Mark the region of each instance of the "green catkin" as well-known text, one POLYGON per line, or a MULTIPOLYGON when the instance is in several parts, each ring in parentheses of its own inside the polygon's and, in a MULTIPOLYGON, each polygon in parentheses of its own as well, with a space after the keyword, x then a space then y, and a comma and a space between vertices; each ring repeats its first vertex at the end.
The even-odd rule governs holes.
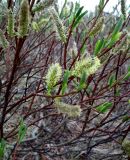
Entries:
POLYGON ((95 73, 99 68, 101 65, 100 60, 96 57, 91 58, 93 57, 91 57, 87 57, 89 58, 85 58, 80 60, 76 62, 74 67, 72 71, 72 75, 76 77, 81 77, 85 71, 86 75, 87 76, 88 76, 95 73))
POLYGON ((126 18, 126 7, 125 0, 121 0, 121 11, 125 21, 126 18))
POLYGON ((19 15, 19 23, 18 32, 21 37, 23 37, 27 35, 29 27, 30 19, 30 14, 28 0, 23 0, 21 3, 21 5, 19 15))
POLYGON ((14 22, 15 24, 14 20, 14 16, 12 10, 9 10, 8 13, 8 19, 7 32, 9 35, 9 36, 13 37, 15 32, 14 29, 14 22))
POLYGON ((54 23, 56 29, 56 33, 57 33, 59 37, 62 42, 66 43, 66 41, 67 37, 66 39, 65 29, 61 20, 59 17, 58 13, 56 12, 55 8, 51 8, 49 11, 52 19, 54 23))
POLYGON ((68 117, 79 117, 81 114, 81 109, 79 105, 72 105, 61 102, 56 100, 55 103, 55 105, 60 113, 62 113, 68 115, 68 117))
POLYGON ((47 87, 48 93, 49 94, 51 94, 52 89, 53 89, 56 84, 60 79, 62 74, 62 69, 60 65, 58 64, 60 63, 54 63, 56 64, 52 64, 49 68, 45 78, 46 80, 47 87))
POLYGON ((0 44, 2 45, 3 49, 6 49, 9 45, 9 43, 6 38, 2 30, 0 28, 0 44))
POLYGON ((32 12, 39 12, 51 6, 52 4, 53 6, 54 0, 45 0, 42 2, 38 2, 40 3, 36 4, 32 10, 34 11, 32 12))
POLYGON ((99 19, 95 25, 92 29, 89 34, 89 36, 93 36, 99 33, 102 29, 104 22, 104 18, 102 17, 100 18, 99 19))

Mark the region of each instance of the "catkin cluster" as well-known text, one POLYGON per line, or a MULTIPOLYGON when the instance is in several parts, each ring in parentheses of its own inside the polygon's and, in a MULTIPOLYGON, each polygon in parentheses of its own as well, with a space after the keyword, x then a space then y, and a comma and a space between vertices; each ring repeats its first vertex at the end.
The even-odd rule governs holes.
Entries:
POLYGON ((14 29, 14 22, 15 24, 14 20, 14 16, 12 11, 11 8, 8 12, 8 21, 7 28, 7 32, 9 35, 9 36, 13 37, 15 32, 14 29))
POLYGON ((23 0, 21 3, 19 15, 19 22, 18 31, 21 37, 23 37, 27 35, 29 27, 30 21, 30 14, 28 0, 23 0))
POLYGON ((60 113, 62 113, 68 115, 70 117, 79 117, 81 114, 81 109, 79 105, 72 105, 57 101, 55 101, 55 105, 60 113))
POLYGON ((61 41, 65 43, 66 42, 66 38, 65 29, 63 24, 60 18, 59 17, 58 13, 56 12, 55 7, 54 9, 53 7, 49 9, 49 12, 53 21, 55 26, 56 32, 57 33, 59 38, 60 38, 61 41))
POLYGON ((6 38, 2 30, 0 28, 0 44, 2 45, 3 49, 6 49, 9 45, 9 43, 6 38))
POLYGON ((60 65, 58 64, 60 63, 54 63, 56 64, 52 64, 49 68, 45 78, 46 80, 47 87, 48 93, 49 94, 51 94, 52 89, 53 89, 56 84, 60 79, 62 74, 62 69, 60 65))
POLYGON ((88 76, 95 73, 101 65, 100 60, 96 57, 91 58, 93 57, 91 57, 87 57, 89 58, 85 58, 80 60, 76 62, 73 70, 72 71, 72 75, 76 77, 81 77, 81 75, 85 72, 87 76, 88 76))

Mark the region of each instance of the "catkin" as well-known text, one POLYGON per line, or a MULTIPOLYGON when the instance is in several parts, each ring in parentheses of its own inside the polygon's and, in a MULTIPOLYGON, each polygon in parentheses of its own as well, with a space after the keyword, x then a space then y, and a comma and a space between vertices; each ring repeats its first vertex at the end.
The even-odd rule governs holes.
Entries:
POLYGON ((99 68, 101 65, 100 60, 96 57, 91 58, 93 57, 87 57, 89 58, 85 58, 80 60, 76 62, 74 67, 72 71, 72 75, 76 77, 81 77, 84 72, 85 72, 87 76, 88 76, 95 73, 99 68))
POLYGON ((56 64, 52 64, 49 68, 45 78, 46 80, 47 87, 48 93, 49 94, 51 94, 52 89, 53 89, 56 84, 60 79, 62 74, 62 69, 60 65, 58 64, 60 63, 54 63, 56 64))
POLYGON ((68 117, 79 117, 81 114, 81 109, 79 105, 72 105, 57 101, 55 101, 55 105, 60 113, 62 113, 68 115, 68 117))
POLYGON ((0 28, 0 43, 5 50, 9 45, 9 43, 6 38, 2 30, 0 28))
POLYGON ((45 0, 42 2, 38 2, 40 3, 36 4, 32 10, 34 11, 32 12, 39 12, 51 6, 54 2, 54 0, 45 0))
POLYGON ((89 34, 89 36, 93 36, 97 34, 99 32, 100 32, 103 26, 104 22, 104 18, 102 17, 100 18, 99 19, 95 25, 92 29, 89 34))
POLYGON ((23 0, 21 3, 21 5, 19 15, 19 24, 18 31, 21 37, 23 37, 27 35, 29 27, 30 20, 30 16, 29 7, 28 0, 23 0))
POLYGON ((14 20, 14 16, 12 10, 9 10, 8 13, 8 19, 7 32, 9 35, 9 36, 13 37, 15 32, 14 29, 14 22, 15 24, 14 20))
POLYGON ((52 19, 54 23, 56 29, 56 33, 57 33, 61 41, 65 43, 67 38, 66 39, 65 29, 63 24, 60 18, 59 17, 58 13, 56 12, 55 8, 51 8, 49 11, 52 19))
POLYGON ((126 18, 126 7, 125 0, 121 0, 121 11, 124 18, 125 20, 126 18))

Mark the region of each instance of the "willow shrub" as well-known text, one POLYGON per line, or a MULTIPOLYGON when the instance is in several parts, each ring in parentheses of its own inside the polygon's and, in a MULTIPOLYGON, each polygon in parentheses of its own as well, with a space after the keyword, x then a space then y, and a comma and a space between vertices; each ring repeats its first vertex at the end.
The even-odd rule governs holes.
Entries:
MULTIPOLYGON (((40 154, 40 151, 46 155, 46 150, 43 146, 49 143, 65 149, 69 148, 74 141, 76 146, 80 142, 83 146, 86 144, 85 152, 88 157, 92 149, 100 144, 115 141, 121 146, 123 141, 127 136, 130 130, 129 124, 130 114, 129 110, 130 92, 130 68, 129 64, 130 54, 129 50, 130 46, 130 39, 129 16, 127 13, 127 8, 124 0, 121 0, 120 7, 120 15, 107 14, 103 11, 109 1, 101 0, 94 13, 89 13, 78 3, 72 3, 68 5, 66 0, 60 12, 55 0, 33 1, 21 0, 23 1, 15 1, 15 4, 12 0, 7 2, 2 2, 5 9, 1 8, 0 17, 1 22, 0 35, 0 103, 0 157, 6 159, 10 157, 17 157, 17 147, 25 143, 31 138, 34 144, 32 150, 40 154), (79 127, 78 134, 72 129, 72 135, 63 126, 71 121, 74 121, 79 127), (102 143, 102 137, 107 133, 109 133, 105 141, 102 143), (102 135, 98 142, 96 141, 97 135, 102 135), (39 128, 44 127, 41 133, 39 128), (41 138, 42 143, 36 139, 41 138), (45 126, 40 126, 42 121, 45 126), (34 137, 34 132, 38 133, 34 137), (122 141, 117 141, 119 137, 122 141), (87 146, 86 141, 90 142, 87 146), (92 121, 96 120, 96 124, 92 121), (92 143, 94 140, 95 144, 92 143)), ((68 150, 65 154, 61 149, 60 155, 64 156, 69 159, 76 154, 74 150, 68 150)), ((58 157, 58 155, 48 150, 48 155, 58 157)), ((77 153, 80 153, 82 146, 77 153)), ((126 154, 129 152, 126 149, 126 154)))

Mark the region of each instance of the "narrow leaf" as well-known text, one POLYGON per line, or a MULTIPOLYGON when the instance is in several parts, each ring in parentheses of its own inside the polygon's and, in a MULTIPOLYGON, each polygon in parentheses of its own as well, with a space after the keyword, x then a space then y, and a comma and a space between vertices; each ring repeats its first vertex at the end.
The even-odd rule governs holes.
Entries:
POLYGON ((112 33, 112 37, 114 37, 120 30, 122 26, 123 22, 122 18, 120 18, 120 19, 116 25, 112 33))
POLYGON ((22 119, 19 126, 18 137, 18 142, 21 143, 25 137, 27 129, 26 125, 25 125, 23 120, 22 119))
POLYGON ((86 84, 86 77, 87 77, 85 72, 84 71, 81 77, 80 82, 78 88, 78 90, 83 90, 81 89, 85 88, 86 84))
POLYGON ((96 106, 96 110, 100 112, 100 113, 104 113, 107 112, 110 107, 112 107, 112 103, 110 102, 105 102, 105 103, 97 107, 96 106))
POLYGON ((112 87, 116 80, 115 77, 115 75, 111 75, 108 81, 108 85, 111 87, 112 87))
POLYGON ((104 40, 102 39, 103 40, 98 40, 96 43, 94 51, 94 55, 97 56, 97 55, 101 50, 104 46, 104 40))
POLYGON ((124 80, 128 80, 130 77, 130 72, 129 72, 125 75, 124 80))
POLYGON ((1 139, 0 142, 0 159, 4 156, 6 145, 6 143, 4 139, 1 139))
POLYGON ((116 43, 119 39, 122 33, 120 32, 119 32, 113 36, 112 37, 109 42, 109 47, 110 47, 116 43))
POLYGON ((73 26, 73 29, 77 27, 77 26, 85 15, 88 11, 83 12, 81 15, 79 15, 75 22, 73 26))
POLYGON ((64 76, 62 86, 62 94, 64 94, 67 89, 67 85, 70 74, 70 71, 68 70, 66 70, 64 76))

